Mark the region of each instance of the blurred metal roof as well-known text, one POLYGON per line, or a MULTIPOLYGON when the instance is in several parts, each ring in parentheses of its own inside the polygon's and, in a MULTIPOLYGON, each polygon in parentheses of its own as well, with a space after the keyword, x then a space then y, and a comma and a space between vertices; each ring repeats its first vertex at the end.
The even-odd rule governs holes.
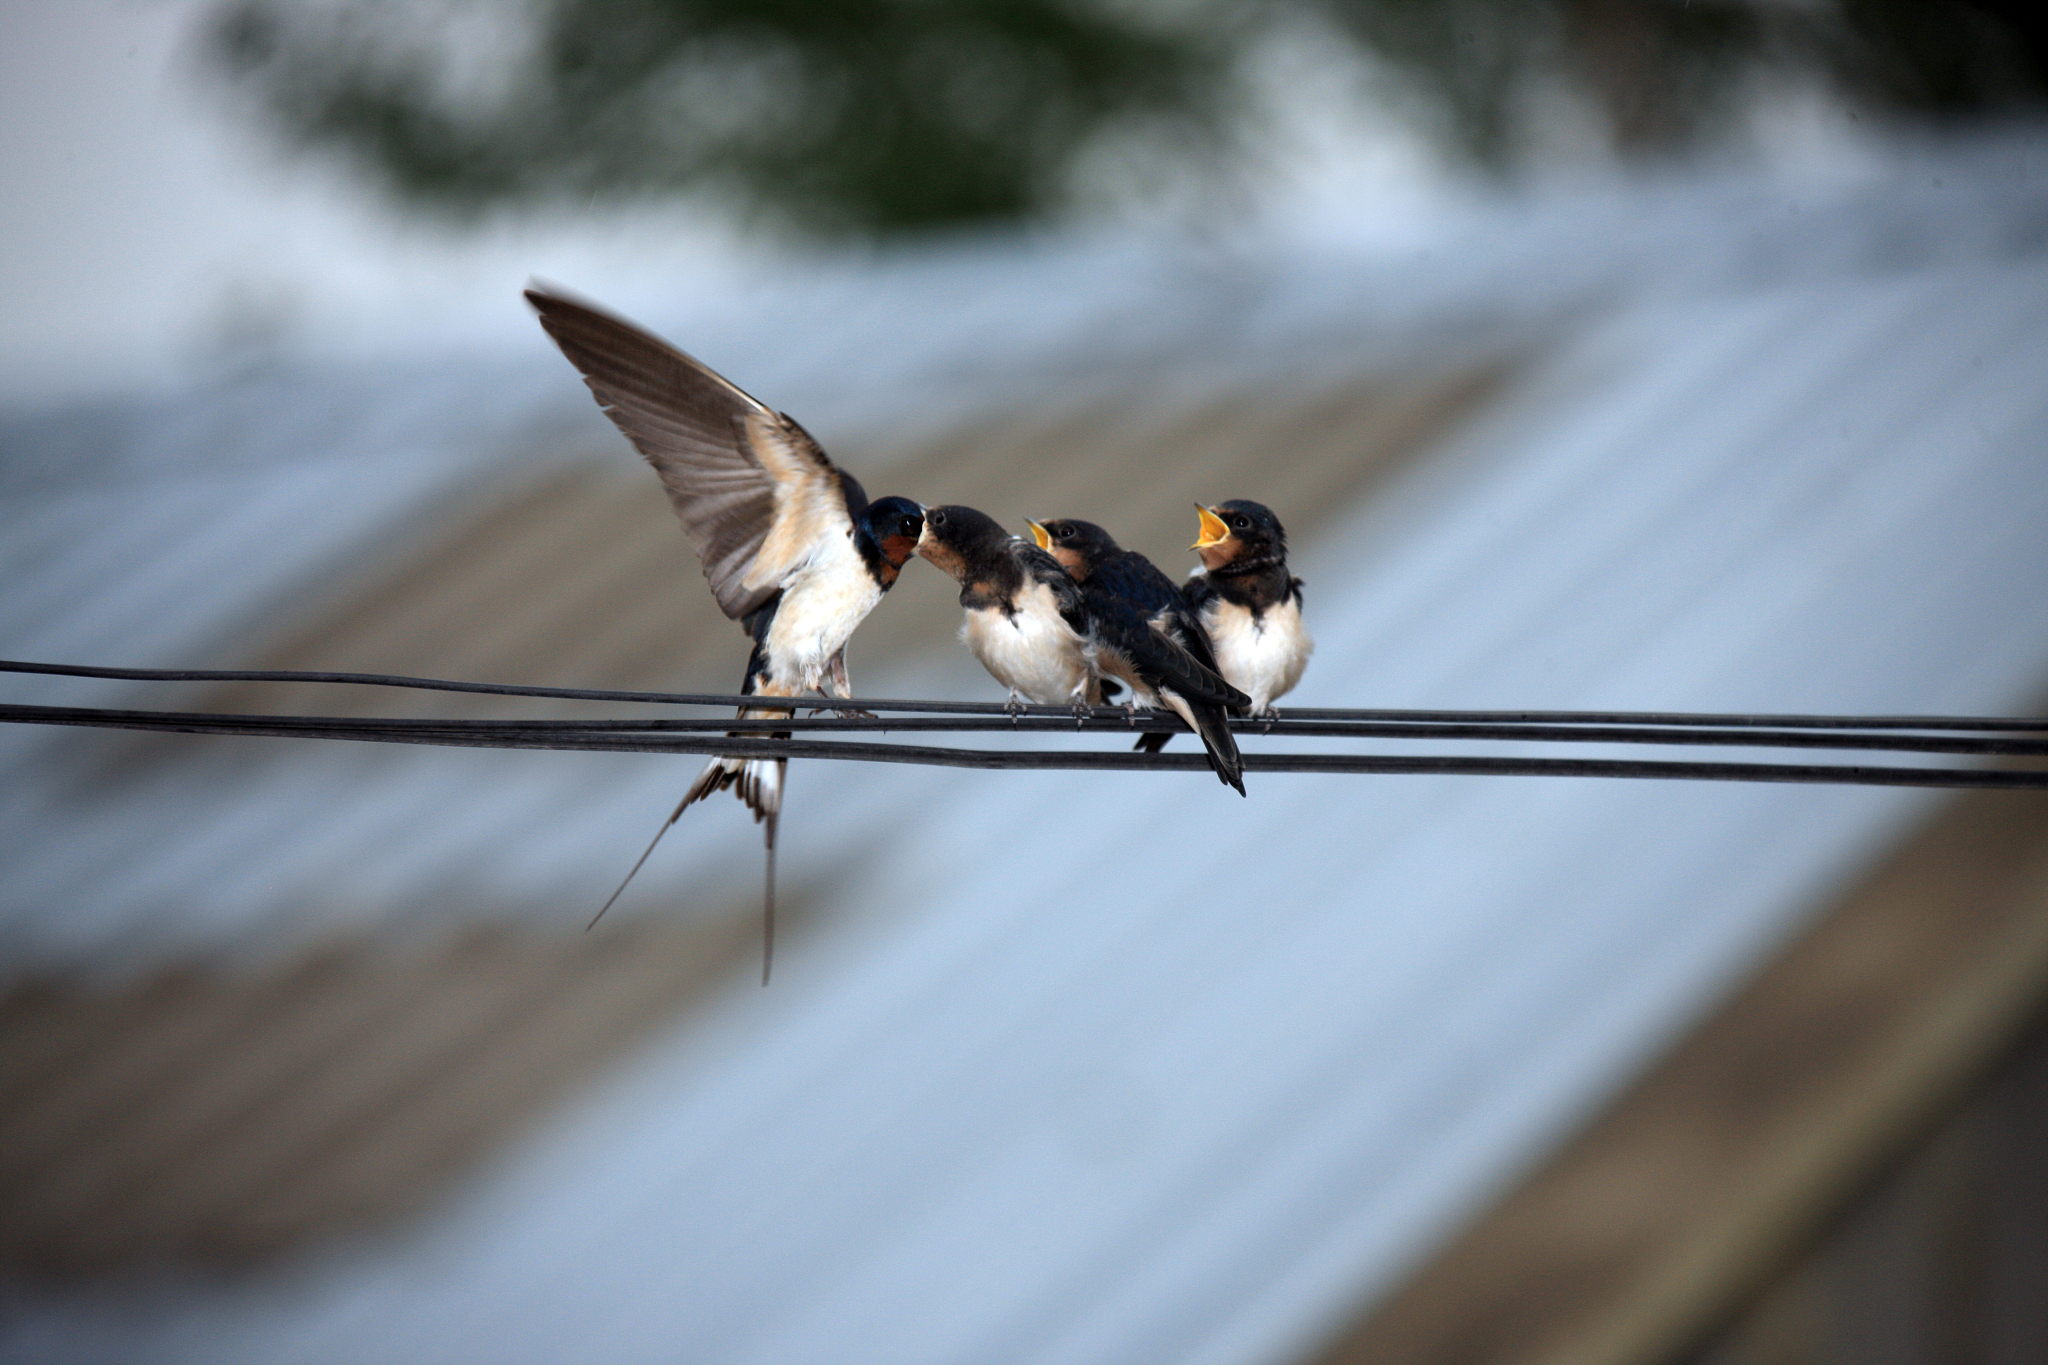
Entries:
MULTIPOLYGON (((722 982, 578 1105, 481 1170, 443 1216, 244 1279, 18 1291, 1 1349, 12 1359, 491 1360, 1285 1360, 1313 1347, 1591 1109, 1928 806, 1904 792, 1537 780, 1265 778, 1242 803, 1209 780, 803 766, 794 773, 782 855, 796 923, 771 991, 722 982)), ((1983 712, 2020 710, 2047 682, 2048 152, 2027 141, 1946 149, 1829 186, 1684 181, 1452 225, 1422 262, 1321 244, 1236 256, 1101 250, 893 265, 812 285, 817 299, 701 307, 690 326, 616 299, 804 420, 875 490, 980 503, 1000 516, 1092 513, 1171 566, 1189 500, 1257 495, 1293 527, 1319 648, 1302 704, 1983 712)), ((654 489, 550 355, 527 367, 288 382, 100 416, 87 452, 49 415, 7 426, 8 655, 126 663, 296 663, 570 683, 729 687, 741 637, 709 611, 654 489)), ((4 827, 27 835, 0 871, 1 938, 17 968, 134 978, 200 959, 247 971, 368 928, 429 939, 479 921, 574 929, 671 800, 687 766, 648 757, 355 751, 19 733, 5 736, 4 827)), ((855 643, 857 678, 875 693, 988 696, 992 686, 947 642, 958 615, 939 576, 914 570, 855 643)), ((636 888, 628 915, 748 912, 759 846, 738 810, 694 811, 636 888)), ((134 695, 38 680, 16 697, 134 695)))

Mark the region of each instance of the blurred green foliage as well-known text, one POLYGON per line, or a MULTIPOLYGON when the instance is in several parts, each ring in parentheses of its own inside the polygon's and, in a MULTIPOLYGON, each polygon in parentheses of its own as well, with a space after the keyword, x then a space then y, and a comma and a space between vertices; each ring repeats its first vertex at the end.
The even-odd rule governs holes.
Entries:
POLYGON ((223 7, 212 24, 213 51, 292 138, 352 153, 403 198, 457 213, 504 202, 651 194, 698 186, 727 191, 814 231, 883 233, 1025 218, 1046 209, 1058 193, 1060 174, 1089 139, 1118 124, 1160 128, 1196 155, 1218 144, 1228 49, 1215 33, 1140 22, 1103 8, 1027 0, 561 0, 464 16, 362 0, 245 0, 223 7), (504 73, 462 72, 461 44, 502 50, 504 73))
POLYGON ((1695 141, 1740 104, 1753 76, 1774 71, 1828 81, 1854 102, 1898 115, 1947 118, 2040 103, 2048 86, 2048 7, 2035 0, 1153 0, 412 0, 223 0, 209 22, 209 57, 293 143, 345 152, 404 203, 459 216, 508 205, 713 191, 809 232, 874 236, 1032 219, 1067 207, 1080 159, 1119 138, 1157 160, 1215 169, 1250 154, 1244 124, 1256 116, 1239 60, 1267 33, 1304 27, 1420 91, 1448 145, 1480 165, 1504 170, 1524 154, 1541 92, 1565 90, 1598 115, 1618 153, 1651 154, 1695 141))

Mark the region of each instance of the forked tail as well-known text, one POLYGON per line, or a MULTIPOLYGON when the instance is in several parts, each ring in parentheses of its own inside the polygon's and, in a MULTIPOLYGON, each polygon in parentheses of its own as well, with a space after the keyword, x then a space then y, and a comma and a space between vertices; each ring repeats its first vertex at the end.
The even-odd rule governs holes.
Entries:
POLYGON ((1207 750, 1210 763, 1220 780, 1237 790, 1242 797, 1245 793, 1242 777, 1242 759, 1228 724, 1228 711, 1222 706, 1198 700, 1191 701, 1170 690, 1161 688, 1160 696, 1199 736, 1207 750))
POLYGON ((787 760, 715 756, 709 761, 618 886, 586 927, 593 928, 633 879, 668 830, 690 805, 730 786, 735 792, 765 827, 766 857, 763 985, 767 984, 772 964, 774 922, 775 848, 787 760))

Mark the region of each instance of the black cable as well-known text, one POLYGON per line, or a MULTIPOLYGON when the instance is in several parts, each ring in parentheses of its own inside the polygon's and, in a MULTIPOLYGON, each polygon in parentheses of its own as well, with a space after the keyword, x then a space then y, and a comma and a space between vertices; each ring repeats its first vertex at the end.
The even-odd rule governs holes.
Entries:
MULTIPOLYGON (((1144 753, 1127 750, 1028 751, 766 738, 662 729, 657 723, 481 721, 236 715, 0 705, 0 721, 180 733, 328 739, 491 748, 682 753, 888 762, 985 769, 1199 771, 1207 768, 1207 758, 1195 753, 1144 753)), ((2033 770, 1592 759, 1246 753, 1248 772, 1607 777, 2048 790, 2048 769, 2033 770)))
MULTIPOLYGON (((1841 731, 1929 730, 1984 733, 2011 732, 2048 734, 2048 719, 1917 716, 1824 716, 1700 713, 1288 708, 1282 722, 1414 723, 1571 726, 1596 725, 1836 730, 1841 731)), ((0 661, 0 671, 122 680, 181 682, 273 682, 339 684, 545 698, 734 708, 762 700, 729 694, 691 694, 559 688, 453 681, 380 674, 270 670, 166 670, 0 661)), ((867 710, 997 717, 1003 725, 965 728, 1006 729, 1013 712, 1002 704, 854 698, 843 705, 867 710)), ((1015 714, 1073 721, 1071 708, 1029 705, 1015 714)), ((1095 719, 1125 723, 1122 709, 1104 706, 1091 713, 1095 719)), ((1248 722, 1237 728, 1254 730, 1263 722, 1248 722)))
MULTIPOLYGON (((2048 757, 2048 740, 1908 735, 1892 732, 1861 736, 1831 732, 1412 723, 1302 722, 1288 717, 1272 723, 1253 719, 1232 722, 1238 733, 1278 736, 1437 740, 1829 749, 1879 752, 2048 757)), ((147 717, 153 729, 174 717, 198 733, 228 721, 264 724, 278 732, 323 729, 339 731, 386 726, 483 736, 585 732, 705 734, 722 735, 734 729, 734 717, 635 719, 397 719, 154 712, 0 704, 0 721, 90 725, 89 715, 107 717, 106 724, 120 726, 122 717, 147 717), (73 710, 78 718, 53 719, 50 711, 73 710)), ((1168 713, 1142 713, 1128 718, 1118 711, 1112 717, 1030 716, 999 719, 935 717, 791 717, 774 719, 773 728, 794 733, 928 732, 1029 733, 1184 733, 1186 727, 1168 713)))

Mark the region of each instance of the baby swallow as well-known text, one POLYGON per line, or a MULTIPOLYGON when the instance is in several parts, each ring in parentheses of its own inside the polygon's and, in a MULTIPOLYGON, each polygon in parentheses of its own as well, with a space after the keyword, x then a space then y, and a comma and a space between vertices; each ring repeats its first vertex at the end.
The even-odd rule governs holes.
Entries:
POLYGON ((1102 698, 1101 682, 1089 663, 1087 614, 1081 588, 1046 550, 1005 532, 996 521, 976 509, 956 505, 927 508, 917 553, 953 576, 961 585, 960 602, 966 613, 960 638, 996 680, 1008 688, 1013 705, 1023 700, 1041 704, 1100 705, 1102 698))
POLYGON ((1210 637, 1222 677, 1249 696, 1251 713, 1261 716, 1277 715, 1271 703, 1297 685, 1315 645, 1302 621, 1302 580, 1288 575, 1285 532, 1276 516, 1261 503, 1236 499, 1212 507, 1197 506, 1201 529, 1193 546, 1204 566, 1192 574, 1181 590, 1210 637))
POLYGON ((1218 778, 1243 794, 1242 761, 1227 724, 1229 709, 1247 705, 1249 698, 1219 677, 1209 639, 1175 584, 1141 554, 1120 548, 1105 530, 1091 523, 1069 519, 1029 523, 1036 539, 1080 584, 1088 614, 1090 654, 1096 671, 1129 685, 1134 704, 1169 706, 1201 737, 1218 778))
MULTIPOLYGON (((868 500, 859 482, 835 464, 794 419, 770 409, 700 362, 658 338, 608 313, 538 287, 525 294, 549 334, 584 377, 601 407, 657 472, 721 609, 744 626, 754 643, 740 691, 750 696, 785 697, 827 691, 841 699, 852 696, 843 652, 850 635, 895 581, 922 533, 922 508, 904 497, 868 500)), ((712 757, 654 840, 691 804, 730 786, 764 826, 767 853, 764 985, 772 962, 774 850, 787 759, 712 757)), ((741 720, 769 720, 790 715, 791 707, 740 709, 741 720)))

